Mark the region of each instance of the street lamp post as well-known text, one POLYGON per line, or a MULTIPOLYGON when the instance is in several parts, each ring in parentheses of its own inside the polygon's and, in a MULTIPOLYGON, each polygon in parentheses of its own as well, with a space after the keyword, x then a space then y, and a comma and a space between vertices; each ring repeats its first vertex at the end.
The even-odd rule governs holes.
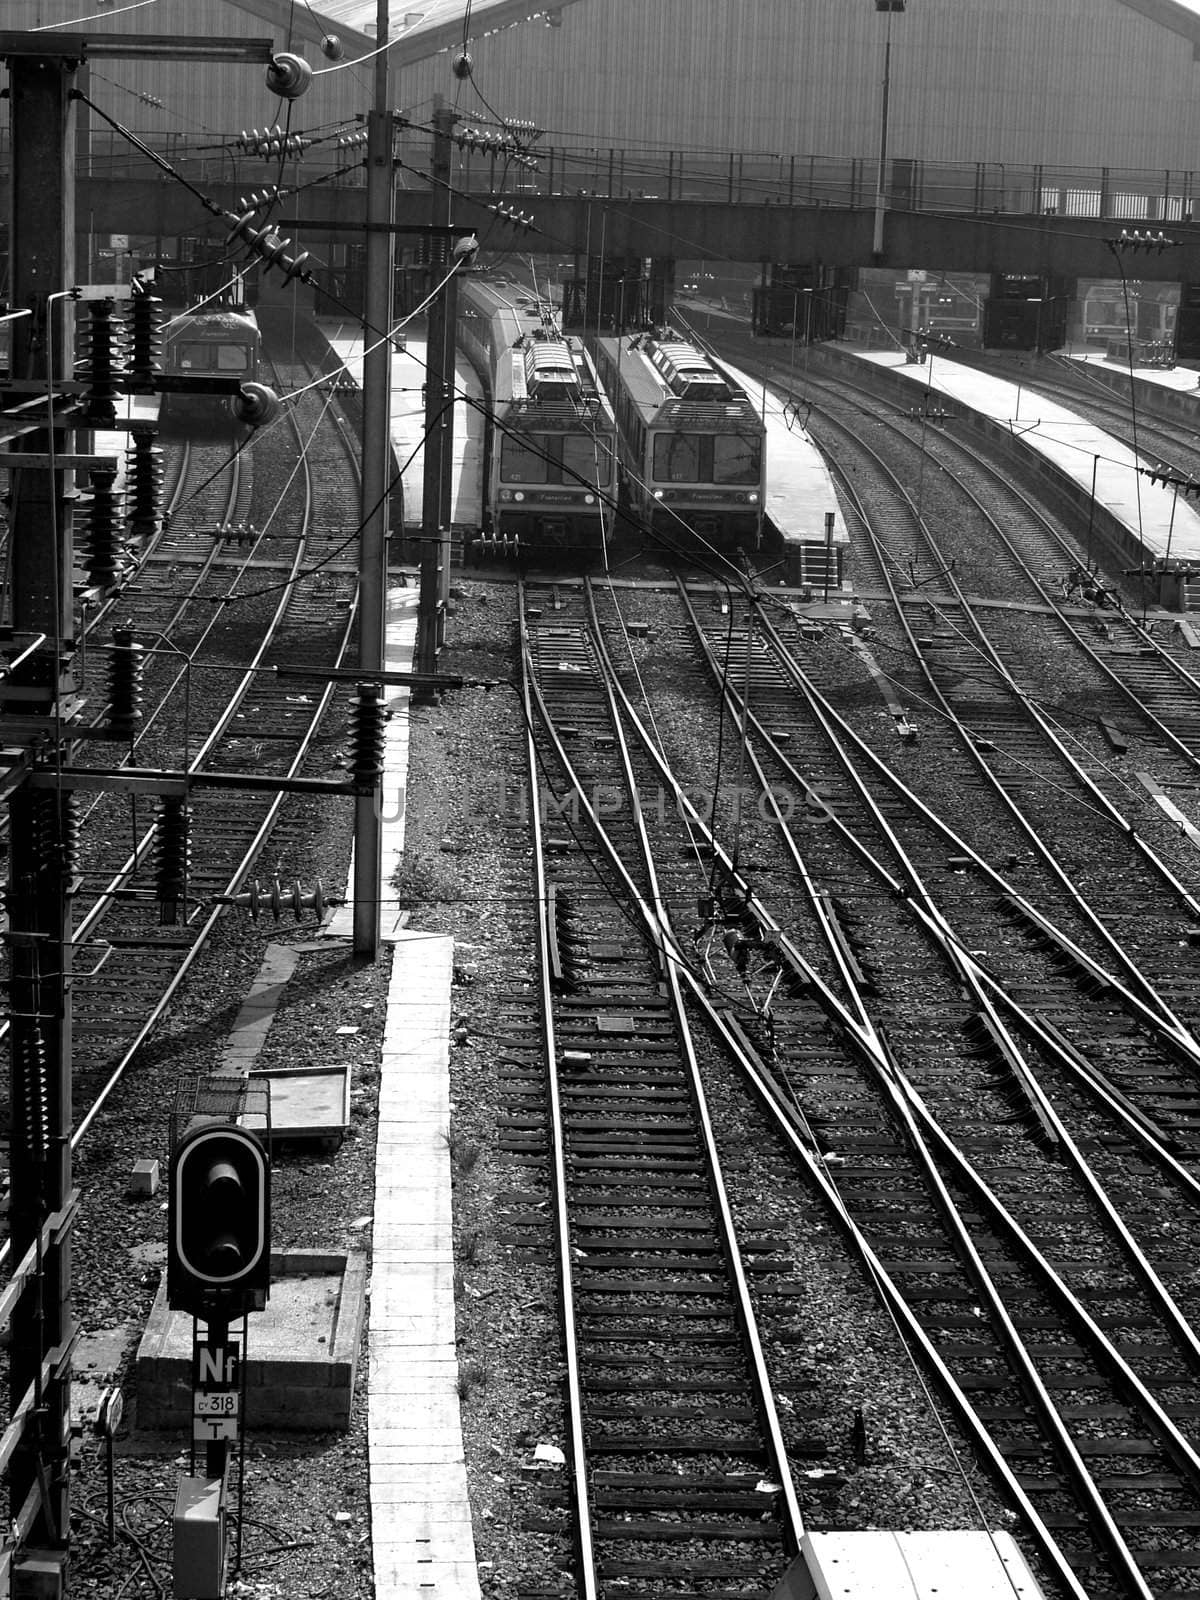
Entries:
POLYGON ((885 44, 880 126, 880 137, 872 249, 874 262, 880 264, 883 253, 883 232, 889 115, 890 79, 891 17, 894 12, 904 13, 906 0, 874 0, 876 11, 887 13, 887 28, 885 44))

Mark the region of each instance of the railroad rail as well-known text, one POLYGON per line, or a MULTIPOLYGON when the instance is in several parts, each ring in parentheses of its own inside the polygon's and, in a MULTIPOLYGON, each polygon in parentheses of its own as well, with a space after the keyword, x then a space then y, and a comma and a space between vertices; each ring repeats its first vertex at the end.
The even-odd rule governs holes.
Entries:
MULTIPOLYGON (((1003 1121, 986 1068, 958 1061, 935 1101, 940 1073, 899 1061, 872 1018, 880 1008, 869 983, 854 981, 854 998, 840 994, 806 961, 726 852, 722 857, 725 885, 734 897, 725 922, 749 944, 748 907, 759 929, 760 993, 776 975, 771 1051, 758 1054, 735 1016, 727 1015, 727 1032, 756 1072, 786 1086, 781 1098, 803 1104, 803 1136, 811 1156, 833 1149, 841 1153, 834 1177, 845 1213, 870 1243, 900 1298, 929 1330, 942 1365, 992 1444, 991 1457, 1009 1459, 1043 1556, 1074 1576, 1075 1592, 1136 1594, 1185 1592, 1198 1534, 1195 1463, 1186 1437, 1195 1345, 1144 1253, 1073 1154, 1068 1177, 1055 1157, 1049 1164, 1022 1122, 1003 1121), (1144 1494, 1128 1469, 1131 1457, 1152 1468, 1153 1494, 1144 1494), (1054 1226, 1048 1230, 1041 1202, 1055 1195, 1054 1226), (880 1103, 869 1108, 863 1072, 880 1103), (987 1354, 990 1337, 999 1338, 1004 1353, 987 1354)), ((698 964, 679 950, 680 968, 694 988, 702 988, 698 964)), ((680 792, 676 803, 698 833, 703 821, 680 792)), ((1083 1118, 1088 1144, 1095 1145, 1097 1128, 1083 1118)), ((654 742, 643 727, 638 734, 648 755, 654 742)), ((831 947, 826 955, 844 973, 846 965, 831 947)), ((1074 1140, 1063 1128, 1058 1154, 1074 1140)), ((659 780, 671 781, 660 757, 659 780)))
MULTIPOLYGON (((596 851, 596 794, 631 791, 621 734, 585 628, 543 615, 526 601, 521 614, 538 903, 542 909, 539 951, 564 1336, 567 1358, 570 1471, 580 1593, 652 1593, 684 1565, 689 1577, 764 1596, 803 1531, 747 1286, 750 1271, 735 1233, 673 963, 646 933, 632 931, 622 897, 610 901, 596 851)), ((647 906, 657 904, 654 871, 631 805, 618 847, 647 906)), ((754 1241, 758 1272, 785 1271, 769 1240, 754 1241)))

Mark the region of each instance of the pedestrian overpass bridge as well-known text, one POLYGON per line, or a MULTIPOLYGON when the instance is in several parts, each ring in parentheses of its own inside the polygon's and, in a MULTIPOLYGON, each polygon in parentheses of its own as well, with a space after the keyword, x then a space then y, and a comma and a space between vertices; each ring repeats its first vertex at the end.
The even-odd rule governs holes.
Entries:
MULTIPOLYGON (((1121 277, 1200 283, 1200 172, 890 161, 882 201, 882 251, 875 252, 878 165, 870 159, 730 154, 702 159, 690 153, 548 147, 538 143, 536 169, 507 165, 502 157, 457 150, 451 177, 455 222, 474 227, 489 248, 523 247, 555 254, 776 263, 818 263, 826 269, 878 266, 985 272, 1064 279, 1121 277), (529 229, 488 208, 500 207, 528 218, 529 229)), ((93 233, 168 238, 220 236, 222 219, 207 212, 190 189, 166 172, 146 176, 147 162, 119 140, 80 163, 76 216, 93 233)), ((308 244, 332 237, 351 243, 366 236, 365 174, 361 166, 323 171, 317 149, 284 168, 284 197, 273 214, 303 219, 298 232, 308 244)), ((240 179, 234 153, 199 160, 165 150, 166 160, 220 212, 247 210, 259 176, 240 179)), ((417 159, 397 164, 396 223, 413 228, 430 219, 430 190, 417 159)))

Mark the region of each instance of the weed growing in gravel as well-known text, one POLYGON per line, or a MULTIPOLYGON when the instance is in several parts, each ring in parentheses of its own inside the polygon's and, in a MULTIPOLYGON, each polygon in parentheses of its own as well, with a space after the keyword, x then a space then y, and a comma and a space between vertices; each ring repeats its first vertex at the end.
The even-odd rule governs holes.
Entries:
POLYGON ((465 1265, 475 1265, 479 1259, 480 1249, 485 1237, 485 1230, 479 1227, 471 1227, 464 1230, 456 1251, 457 1258, 465 1265))
POLYGON ((468 1175, 476 1166, 482 1153, 480 1144, 462 1138, 452 1130, 445 1137, 452 1165, 456 1173, 462 1176, 468 1175))
POLYGON ((397 903, 400 909, 414 910, 418 905, 452 901, 458 898, 455 876, 441 863, 419 853, 407 853, 394 878, 397 903))
POLYGON ((478 1358, 471 1358, 459 1365, 456 1383, 457 1391, 460 1400, 467 1401, 474 1390, 486 1387, 489 1375, 486 1364, 478 1358))

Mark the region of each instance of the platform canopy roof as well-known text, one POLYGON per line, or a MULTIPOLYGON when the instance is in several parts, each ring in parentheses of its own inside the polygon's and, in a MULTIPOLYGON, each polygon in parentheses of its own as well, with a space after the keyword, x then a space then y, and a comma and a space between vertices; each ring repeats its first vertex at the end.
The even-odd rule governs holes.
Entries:
MULTIPOLYGON (((392 60, 398 65, 421 61, 462 44, 485 37, 490 33, 535 21, 555 26, 566 7, 587 3, 601 9, 607 0, 388 0, 389 36, 393 39, 392 60)), ((309 22, 341 33, 350 46, 375 37, 378 15, 378 0, 323 0, 318 6, 305 6, 309 22)), ((1191 43, 1195 57, 1200 61, 1200 0, 1112 0, 1191 43)), ((236 8, 284 29, 295 22, 295 9, 289 0, 230 0, 236 8)))
POLYGON ((1192 43, 1196 53, 1200 57, 1200 11, 1194 5, 1181 3, 1177 0, 1117 0, 1125 7, 1178 34, 1192 43))
MULTIPOLYGON (((564 9, 585 0, 388 0, 389 37, 394 40, 390 59, 398 65, 420 61, 463 44, 495 32, 533 22, 556 26, 564 9)), ((343 37, 348 46, 375 38, 378 16, 378 0, 323 0, 317 7, 306 7, 314 21, 343 37)), ((231 0, 238 10, 285 29, 290 23, 292 9, 287 0, 231 0)))

